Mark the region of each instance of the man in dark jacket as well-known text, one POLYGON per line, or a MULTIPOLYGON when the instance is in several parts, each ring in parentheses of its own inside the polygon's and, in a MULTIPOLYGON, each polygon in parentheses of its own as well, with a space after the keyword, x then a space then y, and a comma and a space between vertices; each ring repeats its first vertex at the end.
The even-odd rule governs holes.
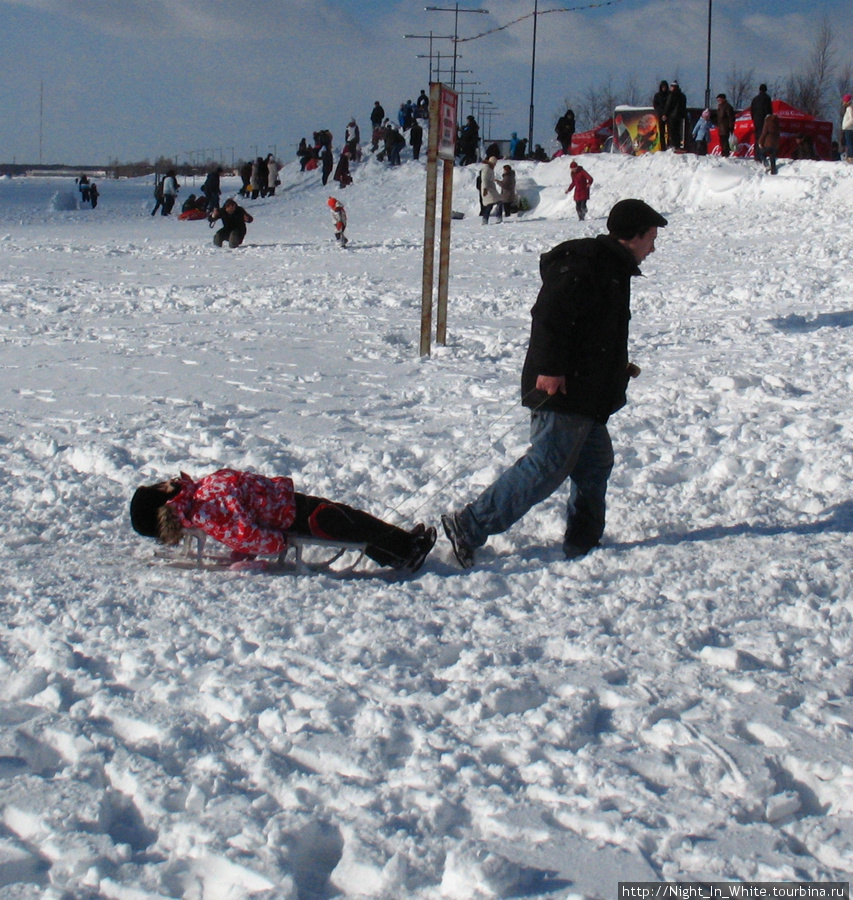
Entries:
POLYGON ((555 131, 557 138, 560 143, 563 154, 566 155, 570 153, 572 140, 575 130, 575 116, 572 109, 567 109, 566 113, 558 119, 555 127, 555 131))
POLYGON ((598 544, 604 530, 606 485, 613 465, 613 449, 606 426, 609 416, 625 404, 628 379, 639 375, 639 369, 629 362, 627 345, 630 314, 630 278, 640 274, 639 265, 654 250, 658 227, 666 226, 667 220, 643 201, 632 199, 616 202, 607 220, 608 235, 569 241, 542 255, 540 262, 543 284, 533 309, 531 336, 522 374, 522 404, 531 410, 531 444, 525 455, 464 509, 442 516, 443 527, 463 568, 474 566, 474 550, 484 544, 489 536, 505 532, 533 506, 550 496, 569 477, 573 483, 563 547, 567 559, 584 555, 598 544))
POLYGON ((201 192, 206 199, 206 211, 212 212, 219 207, 221 192, 221 175, 223 171, 221 167, 216 167, 210 171, 201 187, 201 192))
POLYGON ((684 129, 687 112, 687 103, 686 98, 677 81, 672 81, 668 93, 664 108, 668 134, 668 146, 678 149, 684 149, 684 129))
POLYGON ((728 157, 731 151, 730 140, 735 124, 735 112, 724 93, 717 94, 716 127, 717 125, 721 156, 728 157))
POLYGON ((213 241, 216 247, 220 247, 227 242, 229 247, 236 248, 243 242, 247 232, 247 224, 252 222, 253 218, 246 210, 239 206, 233 198, 229 198, 221 209, 217 209, 208 217, 211 225, 217 221, 222 221, 222 226, 214 235, 213 241))
POLYGON ((663 79, 659 85, 659 89, 655 94, 653 98, 653 105, 659 124, 659 128, 660 150, 666 150, 668 145, 668 137, 669 127, 666 108, 669 95, 669 84, 663 79))
POLYGON ((754 157, 759 163, 764 163, 764 155, 759 143, 766 117, 773 113, 772 102, 766 84, 760 84, 759 93, 751 100, 750 111, 754 134, 754 157))

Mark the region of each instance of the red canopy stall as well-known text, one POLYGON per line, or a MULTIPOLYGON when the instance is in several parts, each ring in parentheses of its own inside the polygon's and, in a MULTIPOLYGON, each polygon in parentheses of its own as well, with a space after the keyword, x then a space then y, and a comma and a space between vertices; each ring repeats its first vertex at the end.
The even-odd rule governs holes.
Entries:
MULTIPOLYGON (((780 125, 780 142, 778 158, 794 158, 802 146, 807 157, 830 160, 833 124, 829 121, 804 113, 781 100, 772 100, 773 112, 778 116, 780 125)), ((734 129, 737 145, 734 155, 740 157, 753 157, 755 137, 750 111, 747 109, 737 114, 734 129)), ((719 137, 716 127, 712 127, 708 150, 709 154, 720 155, 719 137)))

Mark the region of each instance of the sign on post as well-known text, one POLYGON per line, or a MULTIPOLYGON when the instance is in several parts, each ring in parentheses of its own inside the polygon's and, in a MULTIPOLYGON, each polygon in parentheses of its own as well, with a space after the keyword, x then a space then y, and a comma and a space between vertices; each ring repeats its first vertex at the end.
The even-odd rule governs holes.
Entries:
POLYGON ((420 349, 420 356, 430 355, 431 346, 436 209, 437 203, 438 158, 443 160, 442 200, 437 323, 437 343, 444 344, 446 340, 446 326, 449 267, 450 225, 452 217, 452 179, 457 133, 457 93, 440 83, 430 83, 430 110, 425 210, 420 349))

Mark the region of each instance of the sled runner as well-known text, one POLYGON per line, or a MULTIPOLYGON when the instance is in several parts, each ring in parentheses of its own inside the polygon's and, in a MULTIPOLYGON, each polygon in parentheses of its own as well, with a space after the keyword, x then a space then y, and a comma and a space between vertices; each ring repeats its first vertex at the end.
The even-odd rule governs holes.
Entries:
POLYGON ((268 572, 288 571, 287 555, 290 549, 294 550, 293 572, 298 575, 324 571, 339 574, 348 574, 354 571, 364 557, 367 544, 363 542, 350 542, 331 540, 285 532, 287 547, 276 557, 253 557, 229 551, 225 546, 213 540, 200 530, 187 530, 180 545, 174 548, 157 548, 155 556, 178 568, 251 570, 255 569, 268 572), (348 552, 358 554, 350 565, 338 570, 331 567, 348 552), (322 554, 322 558, 308 558, 317 555, 310 552, 315 549, 322 554), (213 550, 208 550, 208 544, 213 545, 213 550))

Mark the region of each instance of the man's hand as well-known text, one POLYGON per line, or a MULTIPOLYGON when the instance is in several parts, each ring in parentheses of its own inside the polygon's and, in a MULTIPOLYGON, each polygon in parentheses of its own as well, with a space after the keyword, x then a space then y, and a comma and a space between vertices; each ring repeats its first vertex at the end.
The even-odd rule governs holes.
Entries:
POLYGON ((627 367, 627 373, 630 378, 637 378, 641 373, 640 367, 633 363, 629 363, 627 367))
POLYGON ((546 392, 550 396, 559 393, 566 394, 566 385, 565 376, 554 376, 538 375, 536 383, 536 389, 546 392))

